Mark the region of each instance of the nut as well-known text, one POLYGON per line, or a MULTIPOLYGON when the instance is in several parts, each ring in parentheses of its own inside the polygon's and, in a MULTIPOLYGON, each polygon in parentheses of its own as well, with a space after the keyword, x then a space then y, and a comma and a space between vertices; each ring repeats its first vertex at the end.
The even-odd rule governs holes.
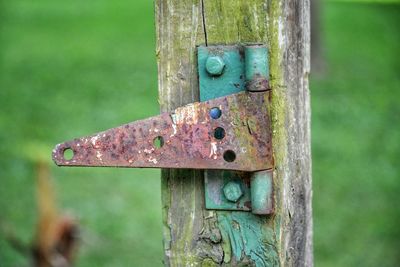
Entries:
POLYGON ((225 184, 225 186, 223 188, 224 195, 226 198, 228 200, 232 202, 237 202, 243 194, 243 191, 241 186, 238 182, 232 181, 225 184))
POLYGON ((211 56, 207 58, 206 65, 206 69, 209 74, 214 76, 218 76, 222 74, 223 71, 225 66, 225 62, 224 61, 221 57, 217 56, 211 56))

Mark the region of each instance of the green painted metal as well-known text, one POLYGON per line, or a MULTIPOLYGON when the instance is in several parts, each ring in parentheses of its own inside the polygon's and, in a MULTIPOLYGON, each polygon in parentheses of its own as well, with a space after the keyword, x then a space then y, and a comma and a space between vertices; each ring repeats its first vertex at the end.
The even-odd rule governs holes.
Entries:
POLYGON ((209 74, 214 76, 218 76, 222 74, 223 71, 225 66, 225 62, 224 61, 221 57, 217 56, 209 56, 206 61, 206 69, 209 74))
POLYGON ((250 91, 265 91, 269 89, 269 78, 268 49, 263 45, 253 45, 249 46, 246 46, 244 51, 245 55, 245 71, 246 89, 250 91))
POLYGON ((204 101, 240 92, 245 90, 244 63, 244 57, 243 59, 244 52, 242 46, 211 46, 213 47, 198 46, 198 67, 200 91, 200 101, 204 101), (223 75, 217 76, 210 74, 207 70, 207 62, 210 57, 213 58, 218 57, 222 59, 225 65, 223 69, 223 75))
POLYGON ((236 181, 231 181, 224 185, 223 189, 224 195, 229 201, 233 202, 237 202, 243 194, 243 191, 241 187, 241 183, 236 181))
POLYGON ((250 181, 250 177, 249 173, 241 172, 228 171, 212 170, 206 170, 204 175, 205 183, 205 200, 207 209, 222 210, 236 210, 249 211, 251 210, 250 181), (224 193, 224 186, 231 182, 233 182, 239 185, 242 191, 241 197, 235 202, 228 199, 224 193))
POLYGON ((260 171, 252 174, 251 179, 251 194, 252 212, 255 214, 270 214, 274 211, 273 194, 272 171, 260 171))
MULTIPOLYGON (((262 45, 253 45, 249 46, 245 46, 245 72, 246 88, 247 90, 257 92, 269 90, 269 75, 268 52, 267 46, 262 45)), ((255 214, 264 215, 272 213, 274 209, 273 196, 272 171, 260 171, 252 174, 250 187, 251 189, 251 196, 252 212, 255 214)))
POLYGON ((245 66, 246 64, 245 72, 246 80, 252 80, 260 76, 266 78, 264 79, 269 79, 268 53, 268 49, 262 45, 254 45, 250 46, 245 46, 245 66))
MULTIPOLYGON (((246 90, 254 89, 254 91, 259 91, 268 89, 269 72, 268 65, 268 49, 263 45, 250 45, 248 46, 210 46, 206 47, 202 46, 198 47, 198 68, 199 74, 200 96, 201 101, 205 101, 218 97, 224 96, 246 90)), ((272 173, 267 171, 251 174, 251 179, 249 173, 242 173, 230 171, 225 171, 207 170, 205 173, 205 192, 206 208, 210 209, 225 210, 230 210, 251 211, 255 214, 270 214, 273 210, 272 173)), ((218 117, 218 110, 214 110, 212 116, 218 117)))
MULTIPOLYGON (((200 96, 200 101, 205 101, 224 96, 240 92, 245 91, 244 54, 244 50, 242 46, 198 46, 198 65, 200 96), (222 60, 224 65, 222 75, 214 75, 218 72, 213 70, 210 72, 211 67, 218 69, 219 63, 215 58, 222 60)), ((207 209, 226 210, 238 210, 251 211, 250 188, 250 179, 249 174, 231 171, 206 170, 204 175, 205 183, 205 200, 207 209), (224 185, 230 182, 234 182, 240 185, 243 194, 237 202, 233 202, 227 199, 223 193, 224 185)))

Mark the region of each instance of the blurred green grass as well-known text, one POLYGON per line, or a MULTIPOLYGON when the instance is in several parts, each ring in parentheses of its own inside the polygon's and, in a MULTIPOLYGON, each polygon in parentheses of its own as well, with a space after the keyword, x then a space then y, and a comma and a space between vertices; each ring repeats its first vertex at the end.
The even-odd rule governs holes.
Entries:
MULTIPOLYGON (((64 140, 89 134, 158 113, 153 8, 152 1, 57 1, 45 0, 35 1, 19 0, 2 2, 0 30, 0 49, 1 53, 0 80, 1 131, 0 162, 0 218, 12 224, 23 240, 31 240, 36 219, 34 196, 34 170, 32 154, 50 156, 53 145, 64 140)), ((159 171, 155 170, 56 168, 51 164, 61 205, 78 216, 83 229, 83 237, 78 266, 160 266, 162 257, 161 209, 159 171)), ((0 266, 14 266, 25 261, 17 254, 0 238, 0 266)))
MULTIPOLYGON (((34 169, 32 157, 46 157, 53 145, 61 141, 88 134, 158 113, 156 74, 153 3, 145 0, 91 1, 12 0, 0 2, 0 144, 0 219, 11 223, 23 240, 31 240, 36 219, 34 196, 34 169)), ((316 266, 396 266, 399 261, 400 236, 399 181, 400 136, 397 129, 400 113, 398 102, 400 96, 399 55, 400 34, 398 29, 400 13, 400 5, 352 4, 327 2, 323 7, 324 48, 328 67, 325 76, 312 79, 311 88, 313 115, 312 129, 313 151, 315 252, 316 266)), ((78 266, 161 266, 162 252, 160 186, 158 170, 59 168, 53 166, 52 171, 57 188, 60 205, 78 216, 83 228, 83 243, 80 250, 78 266)), ((16 266, 25 262, 0 236, 0 266, 16 266)))
POLYGON ((356 4, 346 4, 328 3, 323 7, 324 48, 328 69, 324 77, 312 79, 311 84, 312 108, 312 135, 313 155, 315 252, 316 266, 398 266, 400 259, 399 249, 400 245, 400 209, 398 205, 400 198, 399 162, 400 156, 400 138, 398 122, 400 121, 400 107, 398 103, 400 96, 399 56, 400 40, 400 5, 356 4))

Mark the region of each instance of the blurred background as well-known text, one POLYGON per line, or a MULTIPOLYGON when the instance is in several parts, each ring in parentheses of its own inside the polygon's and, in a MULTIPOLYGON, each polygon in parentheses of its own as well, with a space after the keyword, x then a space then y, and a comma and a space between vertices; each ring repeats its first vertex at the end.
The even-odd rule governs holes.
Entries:
MULTIPOLYGON (((20 247, 34 241, 39 216, 36 192, 46 192, 57 204, 59 214, 70 214, 79 220, 82 240, 78 253, 77 266, 162 266, 162 232, 159 170, 56 168, 48 157, 54 143, 89 134, 158 113, 153 2, 146 0, 93 1, 15 0, 3 0, 0 5, 0 266, 26 266, 28 261, 20 247)), ((400 4, 396 1, 348 1, 320 1, 313 18, 314 44, 313 73, 311 78, 312 116, 315 266, 398 266, 400 261, 400 115, 400 4)), ((41 207, 41 212, 50 216, 46 210, 57 208, 41 207)))

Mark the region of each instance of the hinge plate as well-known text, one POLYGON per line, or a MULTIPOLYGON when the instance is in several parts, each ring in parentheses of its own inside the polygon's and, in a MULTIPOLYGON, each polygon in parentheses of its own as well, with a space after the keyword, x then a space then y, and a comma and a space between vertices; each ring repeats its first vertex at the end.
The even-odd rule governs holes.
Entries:
POLYGON ((53 152, 53 159, 58 166, 93 166, 157 168, 219 169, 230 170, 253 171, 268 169, 272 166, 272 156, 270 140, 268 107, 268 93, 254 94, 244 92, 203 102, 199 102, 178 108, 172 113, 166 113, 143 120, 130 123, 89 136, 79 138, 57 145, 53 152), (73 158, 65 159, 64 152, 69 149, 73 151, 73 158), (219 110, 220 116, 214 119, 211 114, 214 109, 219 110))
MULTIPOLYGON (((251 76, 252 87, 259 88, 259 84, 268 86, 268 64, 267 51, 265 47, 256 46, 256 50, 251 46, 248 47, 239 45, 229 46, 202 46, 198 47, 198 64, 200 95, 200 100, 204 101, 249 90, 249 85, 248 76, 251 76), (263 70, 265 79, 260 79, 258 73, 259 69, 263 70), (210 66, 210 58, 214 64, 210 66), (258 83, 259 80, 263 82, 258 83)), ((205 204, 207 209, 220 210, 231 210, 252 211, 251 190, 251 174, 247 172, 240 172, 225 170, 206 170, 204 174, 205 190, 205 204), (229 199, 226 195, 227 186, 235 188, 235 185, 239 191, 237 198, 229 199)), ((268 131, 267 150, 272 151, 269 120, 269 116, 265 116, 264 119, 268 120, 266 131, 268 131)), ((271 152, 269 154, 269 160, 267 165, 265 165, 265 169, 271 169, 273 165, 271 152)), ((272 173, 264 174, 264 180, 272 181, 272 173)), ((271 201, 271 195, 266 190, 264 196, 268 194, 268 201, 271 201)), ((257 107, 261 108, 265 105, 269 105, 268 101, 257 107)), ((262 207, 269 206, 263 204, 262 207)), ((253 158, 250 160, 257 160, 253 158)))

